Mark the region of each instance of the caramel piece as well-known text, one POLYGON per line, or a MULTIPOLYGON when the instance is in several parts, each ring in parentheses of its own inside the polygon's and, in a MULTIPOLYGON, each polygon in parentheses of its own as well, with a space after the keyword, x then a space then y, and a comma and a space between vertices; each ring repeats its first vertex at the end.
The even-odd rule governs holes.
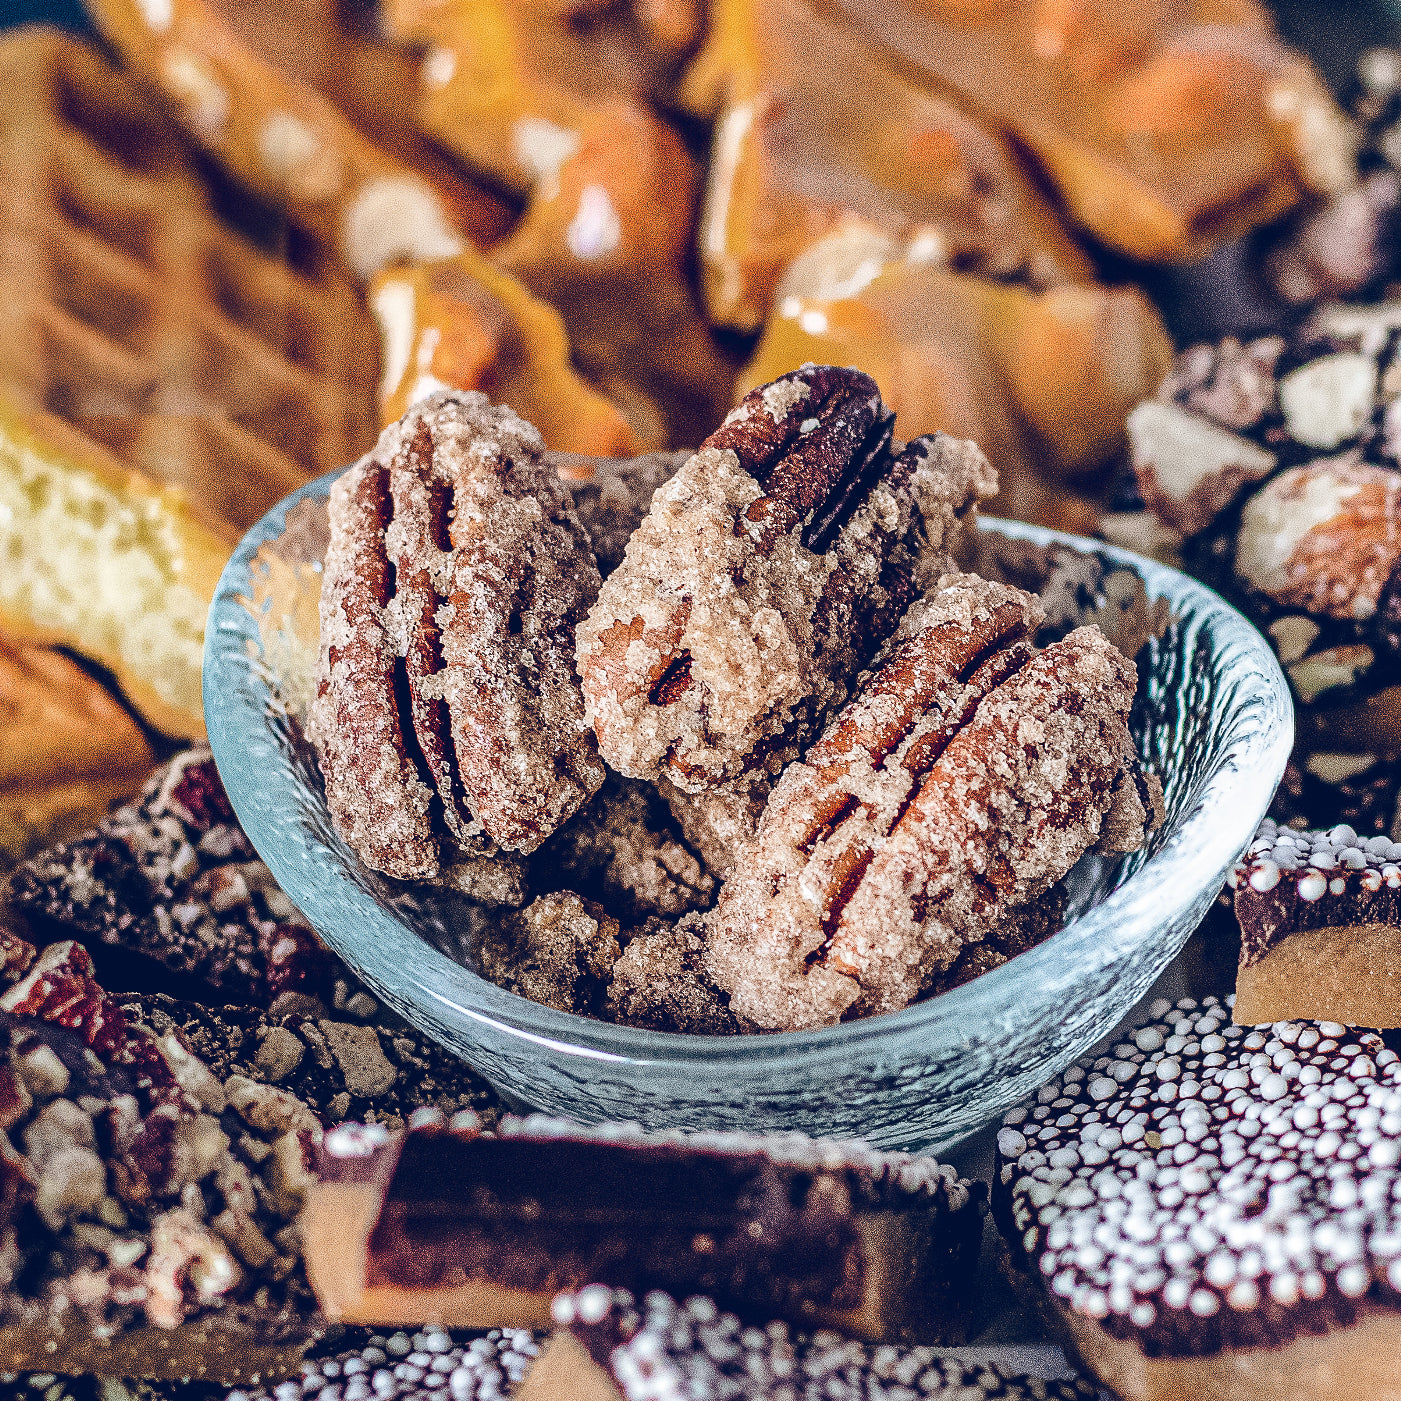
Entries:
MULTIPOLYGON (((572 369, 559 318, 507 272, 493 266, 469 244, 453 222, 453 209, 418 172, 376 147, 311 86, 281 72, 238 40, 219 16, 198 0, 176 0, 155 19, 136 0, 97 0, 93 18, 127 63, 163 92, 187 133, 246 188, 286 210, 293 222, 315 235, 365 285, 394 264, 432 264, 449 259, 451 271, 438 275, 457 291, 448 300, 468 306, 451 314, 440 304, 441 327, 431 318, 424 325, 449 341, 443 360, 474 373, 446 383, 463 388, 480 387, 489 373, 493 395, 537 408, 550 404, 560 416, 549 419, 555 447, 608 452, 629 451, 633 437, 614 409, 583 384, 572 369), (485 340, 497 361, 486 367, 467 348, 485 340), (563 427, 572 411, 581 411, 587 423, 580 434, 563 427)), ((399 388, 400 341, 386 328, 384 398, 399 388)), ((411 304, 395 323, 415 322, 411 304)), ((421 336, 401 353, 420 354, 421 336)), ((428 365, 419 365, 411 385, 428 373, 428 365)))
MULTIPOLYGON (((873 47, 858 29, 799 0, 762 0, 753 4, 722 4, 709 49, 689 74, 682 95, 703 108, 718 80, 719 47, 735 65, 724 79, 725 105, 718 122, 698 243, 707 310, 716 323, 756 331, 782 299, 773 292, 785 268, 818 241, 852 227, 895 242, 914 242, 921 262, 1004 281, 1021 280, 1038 289, 1093 281, 1090 265, 1004 143, 953 103, 929 91, 873 47)), ((870 274, 853 269, 855 291, 870 274)))
POLYGON ((800 1135, 648 1134, 620 1124, 594 1131, 539 1117, 502 1121, 498 1136, 428 1125, 390 1139, 382 1130, 347 1125, 326 1135, 302 1225, 308 1275, 328 1316, 350 1322, 409 1324, 431 1319, 453 1327, 547 1326, 555 1292, 600 1280, 639 1291, 652 1288, 711 1293, 751 1318, 826 1324, 872 1340, 954 1341, 962 1338, 967 1294, 962 1281, 977 1257, 982 1191, 930 1157, 872 1151, 863 1145, 807 1139, 800 1135))
POLYGON ((679 135, 650 111, 646 97, 679 55, 660 52, 621 5, 583 17, 514 0, 454 0, 436 7, 391 7, 390 32, 423 47, 420 123, 447 149, 528 201, 520 223, 492 255, 496 264, 561 311, 580 367, 625 411, 639 444, 696 443, 729 405, 734 366, 713 341, 691 293, 689 271, 700 176, 679 135))
POLYGON ((1382 835, 1364 839, 1343 824, 1327 832, 1286 829, 1267 819, 1248 851, 1228 877, 1242 939, 1233 1018, 1238 1024, 1251 1025, 1297 1018, 1315 1018, 1355 1026, 1386 1028, 1401 1026, 1401 845, 1382 835))
MULTIPOLYGON (((1223 10, 1208 0, 1177 0, 1148 14, 1125 7, 1088 9, 1064 4, 907 7, 878 0, 840 0, 822 13, 885 68, 910 68, 924 83, 1030 154, 1074 223, 1108 246, 1141 259, 1186 259, 1285 211, 1305 194, 1338 192, 1356 177, 1352 132, 1311 66, 1278 42, 1264 8, 1249 0, 1223 10)), ((711 24, 710 39, 689 80, 693 100, 711 110, 731 96, 743 101, 752 72, 766 72, 765 35, 783 21, 758 0, 725 0, 711 24)))
POLYGON ((366 293, 381 334, 382 378, 379 395, 381 423, 391 424, 427 395, 443 387, 480 391, 497 402, 508 402, 538 429, 550 448, 604 457, 630 452, 637 438, 617 408, 580 379, 570 366, 570 350, 561 316, 552 308, 534 298, 515 280, 472 254, 465 253, 413 267, 394 267, 377 275, 366 293))
POLYGON ((999 494, 988 509, 1076 531, 1092 531, 1096 513, 1088 498, 1079 507, 1053 484, 1081 481, 1123 451, 1125 417, 1137 401, 1154 391, 1172 363, 1172 345, 1152 304, 1136 290, 1067 285, 1043 291, 991 282, 917 260, 915 243, 897 242, 864 228, 850 228, 817 243, 791 265, 779 285, 773 314, 740 380, 741 387, 763 382, 806 361, 858 364, 874 377, 906 433, 943 431, 978 442, 999 470, 999 494))

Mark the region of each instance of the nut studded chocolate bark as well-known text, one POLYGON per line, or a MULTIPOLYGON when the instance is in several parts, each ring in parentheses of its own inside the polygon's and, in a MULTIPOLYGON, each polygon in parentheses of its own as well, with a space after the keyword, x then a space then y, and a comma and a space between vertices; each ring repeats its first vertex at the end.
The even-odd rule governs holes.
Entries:
POLYGON ((128 1019, 121 1006, 96 983, 85 950, 71 942, 51 945, 38 956, 13 936, 6 941, 0 1021, 0 1371, 33 1370, 174 1378, 192 1376, 235 1384, 292 1369, 315 1330, 315 1310, 298 1268, 297 1214, 302 1202, 306 1154, 319 1126, 308 1109, 288 1094, 255 1115, 173 1034, 158 1035, 128 1019))
POLYGON ((526 1377, 519 1393, 521 1401, 651 1401, 658 1397, 731 1398, 735 1401, 764 1401, 781 1396, 797 1401, 823 1401, 834 1396, 890 1401, 1093 1401, 1097 1390, 1082 1380, 1056 1382, 1005 1373, 997 1367, 970 1365, 926 1347, 869 1347, 831 1332, 792 1333, 782 1323, 755 1329, 702 1295, 679 1301, 657 1290, 638 1301, 628 1291, 594 1285, 558 1296, 553 1307, 557 1330, 526 1377))
POLYGON ((968 513, 995 489, 995 474, 977 447, 941 436, 918 439, 896 455, 890 448, 892 420, 872 379, 856 371, 810 365, 750 393, 678 473, 662 486, 578 634, 577 656, 587 709, 606 762, 629 777, 652 778, 663 772, 681 789, 698 792, 793 757, 847 693, 850 680, 875 652, 919 589, 950 565, 948 550, 968 513))
POLYGON ((249 1007, 214 1008, 165 996, 127 993, 112 995, 130 1024, 146 1027, 159 1037, 175 1036, 213 1073, 236 1105, 257 1116, 266 1112, 260 1106, 297 1099, 326 1127, 350 1119, 377 1122, 396 1130, 417 1110, 430 1107, 450 1115, 468 1109, 489 1124, 500 1115, 500 1102, 489 1086, 462 1061, 412 1029, 382 1014, 371 1024, 347 1019, 345 1013, 323 1016, 300 1012, 277 1016, 249 1007))
POLYGON ((1401 845, 1384 836, 1361 838, 1346 825, 1323 831, 1293 831, 1266 819, 1248 851, 1228 877, 1241 930, 1240 966, 1237 977, 1234 1021, 1245 1026, 1303 1017, 1377 1028, 1401 1027, 1401 845))
POLYGON ((1375 1035, 1328 1022, 1284 1021, 1253 1029, 1232 1025, 1230 1005, 1211 999, 1153 1003, 1149 1021, 1039 1090, 1035 1100, 1006 1114, 998 1138, 992 1209, 1015 1260, 1037 1279, 1083 1360, 1122 1401, 1298 1401, 1365 1401, 1394 1392, 1401 1337, 1401 1059, 1375 1035))
POLYGON ((1278 817, 1326 827, 1340 822, 1395 835, 1401 752, 1401 418, 1396 392, 1401 367, 1401 303, 1323 307, 1293 337, 1195 346, 1181 354, 1156 400, 1138 405, 1127 421, 1137 482, 1145 506, 1180 537, 1186 567, 1231 599, 1269 636, 1293 687, 1299 723, 1292 772, 1273 811, 1278 817))
POLYGON ((79 939, 96 949, 113 986, 165 986, 183 993, 268 1008, 281 1005, 332 1004, 337 979, 358 986, 276 884, 238 825, 207 745, 188 750, 151 777, 137 802, 119 809, 89 833, 40 854, 15 870, 7 890, 12 907, 29 920, 37 936, 79 939))
POLYGON ((1080 629, 1036 655, 1030 642, 1045 614, 1031 595, 970 575, 951 575, 911 608, 887 657, 804 760, 787 768, 772 793, 753 843, 741 852, 710 922, 709 969, 739 1015, 771 1029, 807 1027, 904 1007, 972 945, 1044 894, 1097 841, 1133 850, 1152 820, 1148 785, 1140 795, 1135 750, 1126 724, 1135 684, 1133 667, 1094 629, 1080 629))
POLYGON ((482 394, 443 391, 412 407, 332 489, 316 693, 307 730, 319 748, 329 807, 340 833, 369 866, 401 878, 433 878, 457 851, 478 856, 493 843, 512 851, 533 851, 601 785, 604 776, 573 671, 574 630, 597 593, 599 579, 589 542, 545 454, 539 433, 507 408, 492 408, 482 394))
POLYGON ((424 1122, 400 1137, 347 1125, 326 1135, 318 1162, 319 1179, 302 1220, 309 1275, 327 1315, 353 1322, 413 1322, 431 1318, 457 1327, 546 1326, 554 1293, 599 1279, 639 1291, 652 1287, 713 1293, 747 1316, 827 1324, 870 1339, 958 1340, 962 1336, 966 1283, 981 1242, 981 1191, 932 1159, 789 1135, 690 1134, 647 1135, 627 1124, 588 1130, 554 1119, 503 1120, 497 1135, 485 1135, 470 1121, 452 1127, 424 1122))

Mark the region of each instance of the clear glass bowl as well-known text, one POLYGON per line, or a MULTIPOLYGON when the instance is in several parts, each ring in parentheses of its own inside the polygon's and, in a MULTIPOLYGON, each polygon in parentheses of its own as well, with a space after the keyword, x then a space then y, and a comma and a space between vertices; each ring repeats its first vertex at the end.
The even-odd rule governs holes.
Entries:
POLYGON ((346 963, 412 1023, 472 1064, 510 1099, 581 1120, 636 1119, 647 1125, 804 1131, 865 1137, 882 1147, 940 1146, 976 1129, 1063 1069, 1122 1020, 1198 924, 1267 808, 1292 746, 1293 721, 1286 683, 1265 639, 1214 593, 1181 573, 1113 547, 1017 523, 984 521, 984 526, 1037 544, 1064 543, 1140 580, 1161 626, 1140 657, 1140 688, 1132 724, 1140 751, 1165 784, 1168 818, 1146 849, 1116 863, 1089 857, 1074 872, 1068 925, 1041 945, 964 986, 900 1012, 810 1032, 724 1038, 661 1033, 622 1027, 538 1006, 488 983, 460 962, 470 920, 452 896, 431 897, 370 872, 333 832, 315 759, 296 720, 310 694, 330 474, 289 496, 250 530, 225 570, 208 621, 204 667, 205 708, 213 752, 239 819, 278 882, 346 963))

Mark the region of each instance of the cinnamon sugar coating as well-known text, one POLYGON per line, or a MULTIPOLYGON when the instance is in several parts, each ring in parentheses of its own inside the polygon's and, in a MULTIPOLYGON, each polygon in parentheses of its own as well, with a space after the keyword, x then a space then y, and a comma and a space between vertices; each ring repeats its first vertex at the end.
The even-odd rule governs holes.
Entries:
POLYGON ((977 447, 939 435, 917 440, 897 455, 890 450, 891 419, 872 380, 858 371, 809 365, 751 393, 661 490, 578 633, 577 656, 587 713, 609 765, 635 778, 667 777, 685 791, 698 792, 797 756, 803 743, 848 696, 850 679, 869 661, 920 588, 951 566, 947 551, 964 519, 995 487, 995 473, 977 447))
POLYGON ((598 589, 598 573, 587 538, 548 463, 537 431, 511 411, 471 392, 441 392, 413 407, 332 489, 316 695, 308 727, 320 751, 330 810, 342 834, 370 866, 402 878, 431 878, 458 850, 477 855, 494 843, 511 850, 532 851, 597 789, 605 776, 587 727, 573 667, 574 629, 598 589))
POLYGON ((1081 628, 1035 656, 1030 641, 1044 614, 1035 599, 1019 590, 969 575, 955 575, 911 608, 885 661, 805 758, 785 771, 710 920, 709 969, 740 1015, 768 1028, 806 1028, 904 1007, 954 964, 966 946, 1007 924, 1047 891, 1099 837, 1105 813, 1122 801, 1120 778, 1138 765, 1126 722, 1135 689, 1135 669, 1094 629, 1081 628))

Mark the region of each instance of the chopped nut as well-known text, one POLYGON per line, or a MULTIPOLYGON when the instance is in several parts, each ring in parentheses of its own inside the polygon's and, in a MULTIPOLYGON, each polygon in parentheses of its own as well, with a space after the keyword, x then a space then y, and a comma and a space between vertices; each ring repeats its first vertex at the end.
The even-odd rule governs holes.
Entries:
POLYGON ((344 1078, 345 1088, 351 1095, 370 1098, 383 1094, 393 1085, 397 1077, 397 1069, 385 1056, 376 1032, 372 1027, 323 1020, 319 1024, 344 1078))
POLYGON ((275 1142, 267 1175, 276 1211, 285 1218, 294 1218, 300 1209, 306 1193, 315 1184, 315 1175, 311 1169, 306 1147, 296 1132, 283 1133, 275 1142))
POLYGON ((227 1103, 223 1088, 209 1069, 187 1047, 177 1032, 171 1032, 158 1039, 158 1044, 180 1087, 206 1111, 216 1115, 222 1113, 227 1103))
POLYGON ((1359 433, 1374 410, 1378 375, 1377 362, 1368 354, 1340 353, 1316 358, 1285 376, 1279 383, 1279 402, 1291 435, 1313 449, 1333 450, 1359 433))
POLYGON ((101 1202, 106 1192, 106 1171, 102 1161, 91 1148, 71 1145, 57 1149, 46 1161, 35 1194, 35 1207, 51 1230, 60 1230, 69 1218, 92 1210, 101 1202))
POLYGON ((276 1083, 296 1069, 305 1054, 306 1046, 292 1030, 281 1026, 272 1026, 261 1040, 253 1063, 258 1071, 270 1082, 276 1083))
POLYGON ((1229 504, 1245 483, 1266 477, 1277 463, 1276 455, 1196 414, 1169 403, 1146 401, 1134 408, 1127 421, 1134 469, 1145 504, 1164 524, 1189 536, 1200 532, 1229 504))
POLYGON ((1309 705, 1325 691, 1339 687, 1351 685, 1372 666, 1375 659, 1372 649, 1364 645, 1349 645, 1322 650, 1287 666, 1287 671, 1302 702, 1309 705))
POLYGON ((1242 513, 1236 552, 1236 572, 1252 587, 1284 605, 1331 617, 1350 620, 1370 618, 1376 611, 1382 590, 1401 557, 1401 474, 1344 456, 1286 470, 1272 479, 1248 501, 1242 513))
POLYGON ((25 1051, 15 1059, 15 1065, 26 1086, 36 1099, 49 1099, 62 1094, 67 1090, 70 1078, 69 1071, 51 1047, 42 1043, 25 1051))
POLYGON ((242 1075, 233 1075, 226 1080, 224 1086, 229 1104, 250 1127, 265 1132, 305 1131, 319 1138, 320 1124, 310 1109, 293 1095, 274 1087, 260 1084, 242 1075))
POLYGON ((208 1305, 237 1285, 242 1274, 223 1242, 182 1207, 157 1216, 151 1227, 151 1256, 146 1269, 147 1296, 146 1311, 149 1321, 157 1327, 175 1328, 185 1317, 185 1286, 192 1289, 197 1304, 208 1305))
POLYGON ((1317 624, 1306 617, 1297 616, 1282 617, 1269 625, 1268 632, 1274 641, 1280 662, 1286 665, 1303 657, 1318 635, 1320 630, 1317 624))
POLYGON ((40 1113, 23 1131, 26 1154, 39 1172, 45 1172, 51 1159, 60 1151, 73 1146, 91 1149, 96 1145, 92 1118, 76 1104, 66 1099, 55 1099, 46 1105, 40 1113))

